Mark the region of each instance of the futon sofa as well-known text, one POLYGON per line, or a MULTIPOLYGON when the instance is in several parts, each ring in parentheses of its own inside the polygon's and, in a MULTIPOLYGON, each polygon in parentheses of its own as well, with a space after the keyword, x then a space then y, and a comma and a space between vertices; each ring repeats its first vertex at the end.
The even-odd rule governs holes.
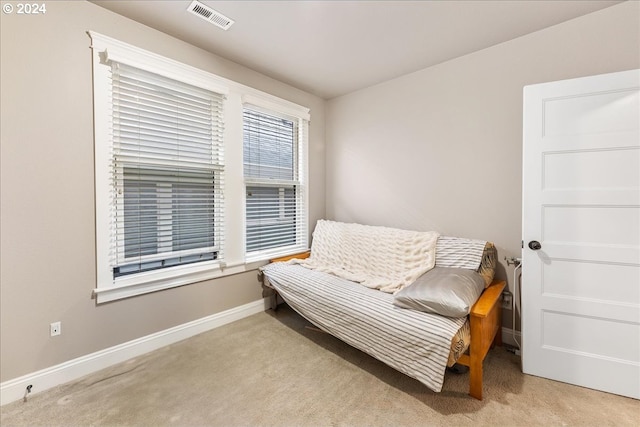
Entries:
POLYGON ((482 400, 482 363, 490 347, 501 341, 500 300, 506 282, 493 280, 496 261, 496 250, 491 242, 445 236, 435 232, 422 232, 375 226, 319 220, 314 231, 311 251, 275 259, 261 269, 262 284, 267 293, 277 294, 292 308, 320 329, 367 353, 403 373, 416 379, 435 392, 441 391, 447 366, 456 364, 468 366, 470 380, 469 395, 482 400))

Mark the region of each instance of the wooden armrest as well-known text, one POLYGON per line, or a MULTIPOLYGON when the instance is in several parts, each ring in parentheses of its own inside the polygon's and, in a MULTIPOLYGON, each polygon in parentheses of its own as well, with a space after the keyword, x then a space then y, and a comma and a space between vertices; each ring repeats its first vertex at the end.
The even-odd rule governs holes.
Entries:
POLYGON ((301 253, 290 255, 285 256, 272 259, 268 261, 272 263, 275 262, 283 262, 288 261, 292 259, 305 259, 309 257, 311 253, 311 251, 306 251, 301 253))
POLYGON ((472 308, 471 307, 470 315, 476 317, 486 317, 491 311, 494 306, 500 301, 501 295, 506 285, 506 282, 502 280, 494 280, 483 292, 472 308))
MULTIPOLYGON (((292 259, 304 259, 309 257, 312 251, 305 251, 305 252, 274 258, 269 260, 270 263, 279 262, 284 262, 288 261, 292 259)), ((278 300, 278 294, 276 289, 271 285, 266 285, 267 287, 272 289, 273 293, 271 296, 271 308, 275 311, 277 310, 278 300)), ((264 285, 267 282, 263 282, 263 287, 264 285)))
POLYGON ((487 287, 472 308, 470 312, 470 317, 471 339, 469 353, 468 357, 461 356, 457 363, 469 366, 470 370, 469 381, 470 381, 469 394, 476 399, 482 400, 483 362, 489 349, 494 345, 501 345, 501 307, 498 305, 503 291, 506 285, 505 281, 494 280, 489 287, 487 287))

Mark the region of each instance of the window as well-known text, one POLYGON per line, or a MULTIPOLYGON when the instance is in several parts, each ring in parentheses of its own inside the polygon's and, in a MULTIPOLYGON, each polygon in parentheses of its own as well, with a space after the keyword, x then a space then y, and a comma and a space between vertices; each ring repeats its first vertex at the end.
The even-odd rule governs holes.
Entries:
POLYGON ((94 32, 89 32, 92 44, 95 151, 96 283, 94 292, 97 304, 248 271, 275 254, 307 249, 306 189, 305 185, 308 109, 277 97, 94 32), (247 146, 253 154, 246 159, 255 169, 247 168, 247 178, 243 173, 244 111, 253 111, 258 122, 247 135, 247 146), (254 242, 247 253, 246 223, 254 242), (271 125, 281 137, 266 136, 271 125))
POLYGON ((112 266, 114 278, 150 271, 221 258, 222 178, 222 95, 122 64, 113 62, 112 67, 112 162, 114 242, 112 266))
POLYGON ((246 197, 246 211, 245 242, 247 255, 278 254, 307 249, 307 221, 304 184, 305 170, 300 153, 303 153, 306 142, 306 121, 302 119, 265 111, 253 106, 245 105, 243 116, 243 156, 246 197))

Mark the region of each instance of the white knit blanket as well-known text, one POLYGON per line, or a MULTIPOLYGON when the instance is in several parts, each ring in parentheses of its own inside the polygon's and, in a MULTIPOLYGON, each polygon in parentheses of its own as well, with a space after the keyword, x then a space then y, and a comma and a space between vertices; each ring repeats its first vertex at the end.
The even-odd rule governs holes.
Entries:
POLYGON ((324 272, 386 292, 393 293, 412 283, 420 276, 435 266, 435 249, 439 234, 435 232, 417 232, 384 227, 319 220, 314 231, 310 258, 291 261, 308 268, 324 272))

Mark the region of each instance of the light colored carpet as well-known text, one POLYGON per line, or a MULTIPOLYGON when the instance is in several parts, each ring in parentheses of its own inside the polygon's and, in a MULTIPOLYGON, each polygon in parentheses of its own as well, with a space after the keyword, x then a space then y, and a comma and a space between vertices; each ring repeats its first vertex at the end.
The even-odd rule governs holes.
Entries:
POLYGON ((15 402, 1 408, 1 426, 22 425, 128 425, 271 426, 343 426, 510 425, 639 426, 640 401, 521 374, 518 357, 501 348, 492 349, 485 363, 485 399, 479 402, 467 395, 468 374, 447 373, 443 393, 433 393, 417 382, 334 338, 317 330, 286 306, 281 306, 277 313, 270 311, 255 315, 88 376, 82 379, 30 397, 27 403, 15 402))

